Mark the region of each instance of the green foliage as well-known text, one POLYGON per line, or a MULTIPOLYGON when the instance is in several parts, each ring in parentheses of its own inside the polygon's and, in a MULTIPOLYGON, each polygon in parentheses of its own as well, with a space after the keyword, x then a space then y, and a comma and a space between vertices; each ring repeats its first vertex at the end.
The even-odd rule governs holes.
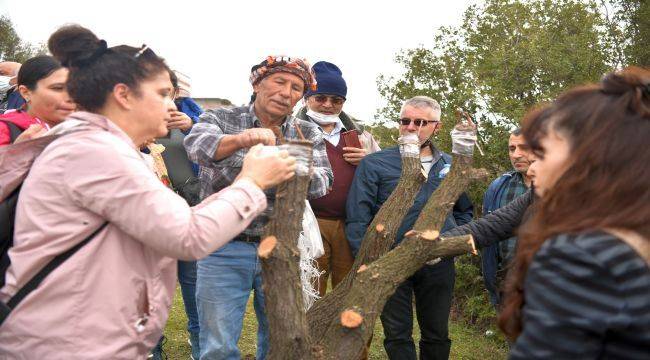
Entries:
POLYGON ((47 53, 47 50, 44 45, 36 46, 22 41, 16 32, 10 19, 5 16, 0 16, 0 61, 13 61, 21 63, 34 56, 47 53))
MULTIPOLYGON (((449 131, 456 122, 456 110, 461 107, 472 114, 479 124, 479 142, 485 155, 475 154, 475 166, 487 169, 493 179, 511 167, 507 155, 508 134, 520 121, 529 109, 539 103, 551 100, 564 90, 576 85, 597 80, 611 68, 617 53, 608 48, 608 26, 594 1, 563 0, 555 1, 545 0, 529 1, 489 0, 482 4, 468 7, 464 13, 461 26, 441 27, 434 33, 434 46, 403 50, 395 58, 405 71, 401 77, 378 76, 378 88, 388 105, 380 110, 380 118, 397 119, 402 101, 416 95, 427 95, 439 100, 443 110, 443 129, 436 139, 436 145, 444 151, 449 151, 451 147, 449 131)), ((472 185, 469 192, 475 204, 480 205, 487 183, 472 185)))
POLYGON ((530 107, 542 101, 550 100, 569 87, 596 80, 609 70, 611 62, 602 39, 605 35, 604 23, 594 3, 573 0, 516 2, 499 0, 487 1, 484 8, 472 7, 466 12, 463 26, 467 47, 469 66, 476 78, 480 96, 485 99, 487 112, 501 116, 510 123, 516 124, 530 107))
POLYGON ((365 126, 364 129, 372 134, 374 138, 379 144, 382 149, 390 147, 397 145, 397 141, 399 134, 399 129, 395 126, 388 126, 383 123, 379 123, 381 124, 370 126, 365 126))
POLYGON ((614 33, 614 41, 622 46, 622 51, 625 58, 625 62, 632 65, 636 65, 650 67, 650 1, 644 0, 614 0, 611 5, 615 8, 615 14, 613 19, 621 30, 614 33))
POLYGON ((456 259, 456 281, 452 314, 468 323, 474 324, 483 330, 494 326, 495 322, 496 314, 494 307, 490 304, 488 294, 485 288, 480 270, 480 257, 460 257, 456 259))

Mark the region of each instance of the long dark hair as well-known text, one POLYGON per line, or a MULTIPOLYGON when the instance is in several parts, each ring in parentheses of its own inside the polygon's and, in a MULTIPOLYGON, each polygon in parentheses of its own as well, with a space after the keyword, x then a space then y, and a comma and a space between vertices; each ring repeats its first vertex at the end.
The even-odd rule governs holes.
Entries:
POLYGON ((569 140, 571 151, 567 169, 556 182, 535 205, 532 217, 520 230, 516 254, 506 282, 506 295, 503 308, 499 317, 499 326, 510 339, 516 338, 522 331, 522 308, 524 304, 524 283, 528 269, 533 257, 547 239, 562 233, 574 234, 586 231, 607 228, 621 228, 638 232, 648 240, 650 233, 650 71, 639 68, 629 68, 619 72, 607 74, 600 83, 575 88, 563 94, 545 110, 532 112, 524 119, 523 133, 527 142, 538 156, 544 156, 539 142, 552 130, 569 140))
POLYGON ((67 85, 68 91, 72 99, 84 110, 95 112, 102 108, 105 103, 107 96, 113 89, 115 85, 121 83, 127 85, 137 93, 141 82, 169 70, 163 59, 146 47, 139 48, 123 45, 107 48, 106 41, 98 39, 96 35, 89 30, 78 25, 68 25, 59 29, 51 35, 48 41, 49 50, 62 64, 70 69, 67 85))

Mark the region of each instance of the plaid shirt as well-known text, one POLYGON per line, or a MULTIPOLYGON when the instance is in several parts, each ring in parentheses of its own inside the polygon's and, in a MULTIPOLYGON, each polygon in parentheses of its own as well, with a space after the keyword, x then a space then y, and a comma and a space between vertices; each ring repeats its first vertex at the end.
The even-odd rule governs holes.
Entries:
MULTIPOLYGON (((519 196, 525 193, 529 189, 526 185, 522 174, 515 171, 510 178, 505 184, 500 198, 498 204, 497 204, 499 208, 505 206, 519 196)), ((498 245, 500 258, 504 263, 508 263, 514 254, 516 243, 516 236, 505 241, 500 241, 498 245)))
MULTIPOLYGON (((262 124, 255 114, 253 104, 233 109, 224 109, 208 110, 199 117, 199 122, 194 125, 190 133, 185 137, 184 144, 190 159, 200 165, 199 176, 201 184, 201 199, 205 198, 232 184, 241 170, 243 159, 249 148, 240 149, 225 159, 217 160, 213 157, 220 142, 225 136, 238 134, 249 128, 261 128, 262 124)), ((285 138, 290 139, 299 139, 295 125, 299 125, 302 132, 306 139, 314 143, 313 156, 313 171, 307 197, 313 199, 325 196, 333 181, 333 174, 328 160, 325 146, 321 133, 314 124, 298 119, 290 115, 280 128, 285 138)), ((268 208, 242 233, 251 236, 259 236, 263 234, 263 227, 267 223, 272 212, 275 198, 275 189, 265 190, 268 202, 268 208)))

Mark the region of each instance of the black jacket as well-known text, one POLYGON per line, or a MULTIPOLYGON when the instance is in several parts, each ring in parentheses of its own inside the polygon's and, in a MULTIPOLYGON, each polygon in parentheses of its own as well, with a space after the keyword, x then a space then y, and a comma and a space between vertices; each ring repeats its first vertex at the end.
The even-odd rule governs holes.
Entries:
POLYGON ((442 237, 458 236, 460 235, 471 234, 474 238, 477 247, 482 248, 493 244, 499 241, 508 239, 515 235, 515 231, 522 222, 528 209, 535 199, 534 191, 532 188, 505 206, 500 208, 481 218, 472 221, 464 225, 452 229, 443 233, 442 237))

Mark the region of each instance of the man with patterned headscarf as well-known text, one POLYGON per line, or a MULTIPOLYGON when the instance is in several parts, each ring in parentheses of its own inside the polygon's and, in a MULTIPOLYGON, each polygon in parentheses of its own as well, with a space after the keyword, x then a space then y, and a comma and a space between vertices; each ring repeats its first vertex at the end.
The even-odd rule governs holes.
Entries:
MULTIPOLYGON (((251 69, 250 81, 254 91, 251 104, 237 108, 209 110, 200 116, 200 120, 185 139, 185 146, 191 160, 200 165, 201 197, 204 198, 230 185, 240 172, 244 156, 249 148, 257 144, 277 145, 281 137, 287 139, 297 139, 301 135, 313 142, 313 170, 307 198, 313 199, 324 196, 332 185, 333 177, 322 136, 315 124, 291 117, 294 106, 303 96, 306 90, 315 88, 315 80, 309 65, 304 60, 288 57, 269 57, 251 69)), ((258 334, 257 359, 265 359, 268 347, 268 324, 264 310, 264 297, 262 288, 261 265, 257 256, 257 250, 264 227, 273 208, 276 190, 266 190, 268 209, 252 222, 250 226, 232 241, 198 263, 197 276, 197 305, 199 314, 201 359, 240 359, 237 341, 241 333, 243 317, 250 291, 254 289, 254 306, 259 325, 258 334)))

